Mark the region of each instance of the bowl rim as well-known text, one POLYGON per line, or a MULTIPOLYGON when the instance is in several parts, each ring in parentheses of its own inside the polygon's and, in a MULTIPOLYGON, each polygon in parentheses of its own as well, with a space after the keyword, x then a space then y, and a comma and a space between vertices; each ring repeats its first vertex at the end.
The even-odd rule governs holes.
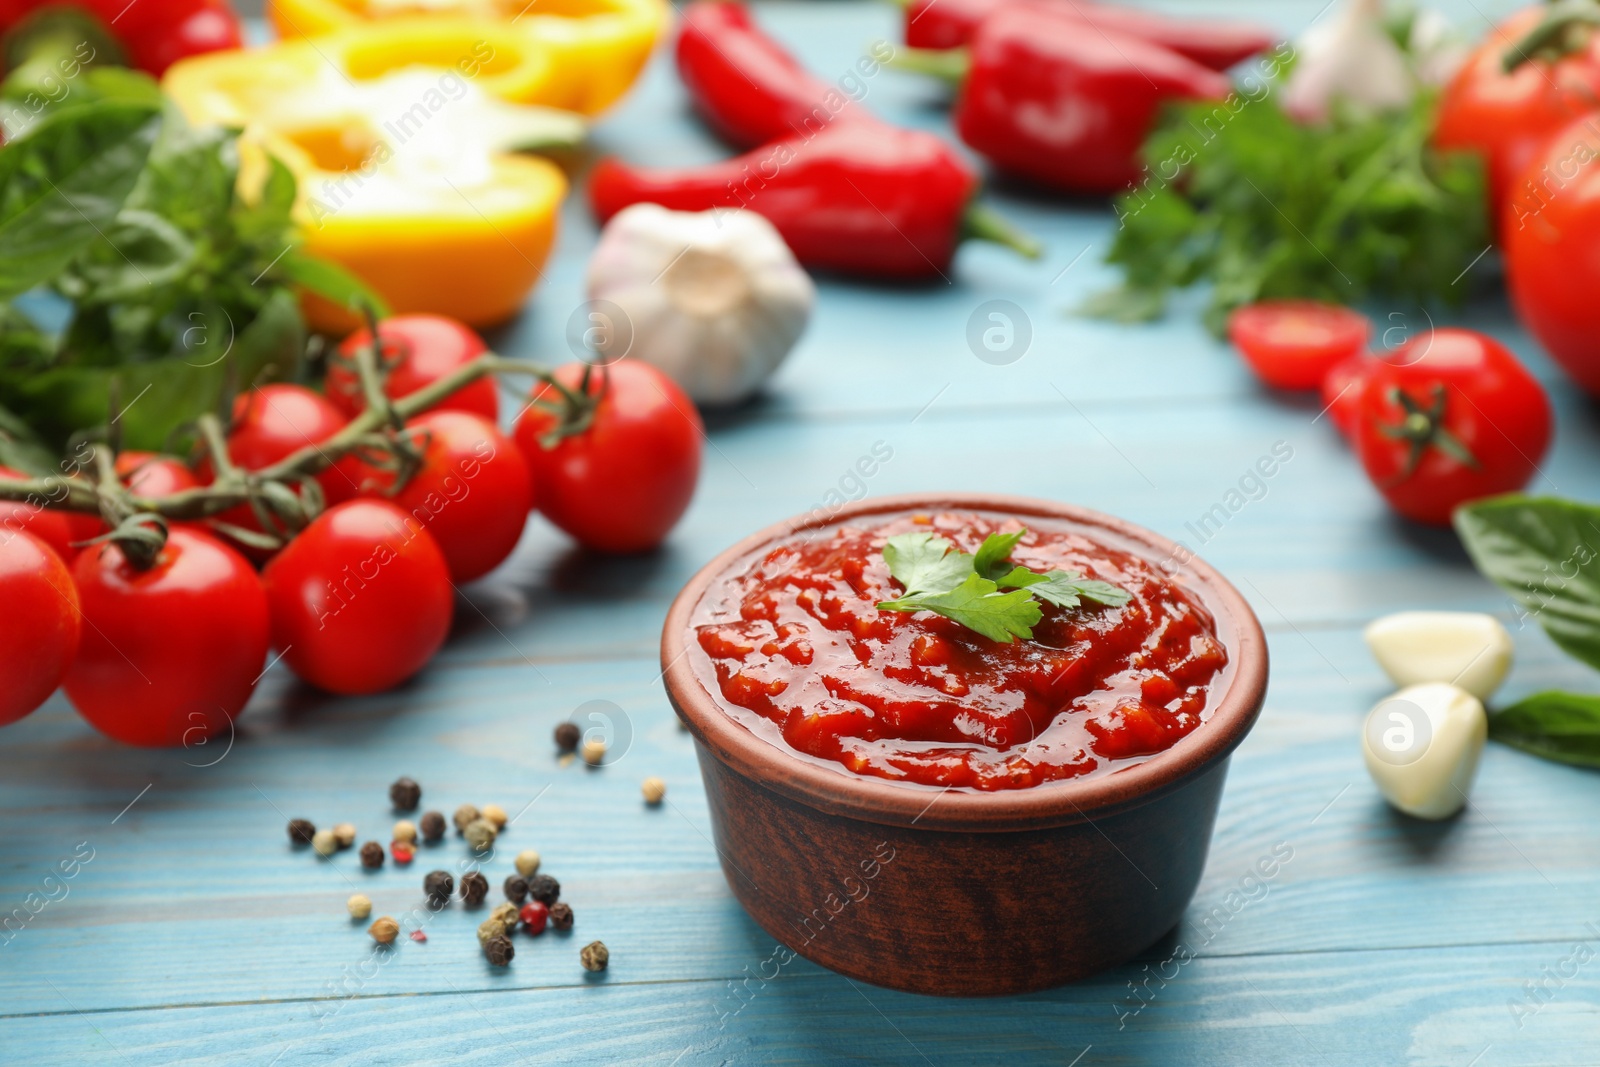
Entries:
POLYGON ((1254 725, 1265 699, 1269 657, 1261 625, 1244 597, 1214 568, 1167 538, 1126 520, 1074 505, 1012 495, 947 492, 867 497, 820 514, 814 512, 785 519, 747 536, 714 557, 685 584, 666 613, 661 642, 662 680, 676 713, 703 747, 724 765, 781 795, 830 814, 888 825, 950 831, 1013 831, 1069 825, 1149 802, 1181 786, 1228 757, 1254 725), (727 713, 701 682, 690 661, 690 617, 711 584, 735 565, 773 542, 801 532, 869 516, 911 510, 963 510, 997 512, 1100 528, 1153 554, 1152 562, 1183 554, 1182 582, 1202 593, 1235 668, 1209 719, 1173 746, 1142 763, 1107 775, 1024 788, 987 791, 934 787, 893 781, 808 763, 754 733, 727 713))

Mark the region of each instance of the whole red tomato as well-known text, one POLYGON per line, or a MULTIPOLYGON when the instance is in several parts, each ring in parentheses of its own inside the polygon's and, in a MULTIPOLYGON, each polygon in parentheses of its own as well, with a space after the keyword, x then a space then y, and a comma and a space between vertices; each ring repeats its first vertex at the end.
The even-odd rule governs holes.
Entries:
MULTIPOLYGON (((674 382, 648 364, 626 361, 592 371, 587 393, 599 398, 588 426, 545 449, 540 440, 558 423, 555 415, 540 406, 530 406, 514 426, 514 437, 531 470, 536 506, 554 524, 588 548, 611 553, 641 552, 658 546, 679 519, 692 498, 700 467, 702 424, 693 404, 674 382)), ((574 363, 559 367, 554 374, 560 383, 577 392, 583 379, 584 364, 574 363)), ((533 392, 533 401, 556 402, 558 393, 546 383, 533 392)))
MULTIPOLYGON (((31 533, 50 547, 63 560, 69 563, 76 557, 77 550, 71 546, 73 541, 81 539, 69 513, 23 502, 0 501, 0 534, 21 531, 31 533)), ((27 479, 29 475, 11 468, 0 466, 0 477, 27 479)))
POLYGON ((424 525, 442 550, 454 582, 468 581, 489 572, 511 554, 521 536, 533 501, 528 466, 517 446, 492 423, 476 415, 458 411, 430 411, 408 422, 413 439, 424 448, 423 465, 391 500, 424 525))
MULTIPOLYGON (((259 470, 270 466, 309 445, 317 444, 333 436, 349 421, 326 397, 302 386, 290 384, 268 384, 240 394, 234 401, 232 423, 227 437, 228 453, 233 463, 246 470, 259 470)), ((347 458, 320 473, 317 478, 329 505, 354 497, 359 489, 356 473, 357 463, 347 458)), ((209 479, 210 464, 202 460, 201 473, 209 479)))
POLYGON ((204 531, 174 525, 153 566, 139 570, 115 543, 96 545, 82 552, 73 566, 85 623, 79 653, 66 677, 66 694, 81 714, 101 732, 127 744, 152 747, 198 744, 228 728, 247 702, 263 670, 269 639, 267 603, 257 574, 241 555, 204 531))
POLYGON ((1402 344, 1388 359, 1374 362, 1362 384, 1355 445, 1368 476, 1397 512, 1418 522, 1448 526, 1453 508, 1467 501, 1523 488, 1533 476, 1550 443, 1552 415, 1549 401, 1540 385, 1503 345, 1480 333, 1462 329, 1440 329, 1402 344))
POLYGON ((296 674, 313 685, 340 694, 374 693, 393 687, 419 671, 445 641, 454 609, 447 562, 431 534, 409 515, 390 502, 362 498, 339 505, 320 515, 270 562, 262 575, 271 609, 273 643, 296 674))
POLYGON ((1372 354, 1364 351, 1355 354, 1333 365, 1325 375, 1321 384, 1321 397, 1324 412, 1343 437, 1349 440, 1358 425, 1361 396, 1361 384, 1369 368, 1378 361, 1372 354))
POLYGON ((5 725, 25 717, 43 703, 60 684, 78 649, 80 633, 79 597, 66 565, 42 540, 26 532, 0 531, 0 626, 0 725, 5 725))
POLYGON ((1310 300, 1273 300, 1240 307, 1228 319, 1228 336, 1261 380, 1278 389, 1318 389, 1333 366, 1364 350, 1371 325, 1365 316, 1347 307, 1310 300))
MULTIPOLYGON (((446 317, 427 314, 396 315, 380 322, 378 330, 383 349, 382 365, 387 371, 383 388, 387 396, 396 400, 426 386, 488 350, 480 336, 466 325, 446 317)), ((354 361, 356 350, 370 344, 370 331, 363 329, 348 336, 338 348, 339 358, 330 361, 324 384, 327 397, 351 418, 367 407, 354 361)), ((492 377, 484 377, 466 385, 436 405, 433 410, 458 410, 478 414, 494 422, 498 416, 497 388, 492 377)))
POLYGON ((181 491, 198 487, 200 483, 194 472, 180 459, 173 456, 141 451, 125 451, 117 455, 114 465, 115 471, 125 485, 134 493, 145 498, 154 499, 170 496, 181 491))
POLYGON ((1440 100, 1433 140, 1437 148, 1475 151, 1485 159, 1491 212, 1496 214, 1521 191, 1520 178, 1551 134, 1575 119, 1600 107, 1600 35, 1590 35, 1578 49, 1555 61, 1535 57, 1508 73, 1504 68, 1505 55, 1545 18, 1546 9, 1532 6, 1513 15, 1488 35, 1447 86, 1440 100))

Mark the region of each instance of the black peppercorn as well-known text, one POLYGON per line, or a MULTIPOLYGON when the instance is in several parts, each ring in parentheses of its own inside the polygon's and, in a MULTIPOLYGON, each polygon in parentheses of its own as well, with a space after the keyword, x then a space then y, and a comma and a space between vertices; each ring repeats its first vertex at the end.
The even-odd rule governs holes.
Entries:
POLYGON ((547 905, 552 905, 558 900, 560 893, 560 885, 556 879, 546 874, 540 874, 528 881, 528 892, 531 898, 547 905))
POLYGON ((364 868, 373 869, 382 868, 385 858, 385 850, 379 842, 369 841, 362 845, 359 854, 361 864, 364 868))
POLYGON ((469 907, 477 907, 483 904, 489 889, 488 881, 484 875, 477 871, 473 871, 463 875, 460 886, 460 894, 465 905, 469 907))
POLYGON ((569 721, 560 723, 554 730, 554 740, 560 752, 572 752, 576 750, 580 739, 580 730, 576 724, 569 721))
POLYGON ((506 878, 503 885, 504 894, 508 901, 518 904, 524 903, 528 893, 528 882, 520 876, 513 875, 506 878))
POLYGON ((484 952, 490 963, 496 966, 507 966, 514 956, 514 947, 510 939, 503 934, 491 937, 483 944, 484 952))
POLYGON ((400 777, 390 787, 389 794, 393 808, 400 811, 411 811, 416 809, 420 801, 421 793, 421 788, 415 781, 407 777, 400 777))
POLYGON ((423 814, 420 820, 420 828, 424 841, 431 844, 436 843, 442 839, 445 833, 446 825, 443 815, 436 811, 430 811, 423 814))
POLYGON ((571 930, 575 917, 571 908, 567 903, 558 903, 549 906, 549 923, 552 928, 559 931, 571 930))
POLYGON ((297 818, 289 821, 287 828, 288 835, 293 843, 302 845, 309 844, 316 832, 316 828, 309 820, 297 818))
POLYGON ((430 905, 436 908, 444 906, 448 901, 454 889, 454 882, 452 877, 448 872, 441 870, 436 870, 428 873, 425 877, 423 886, 430 905))

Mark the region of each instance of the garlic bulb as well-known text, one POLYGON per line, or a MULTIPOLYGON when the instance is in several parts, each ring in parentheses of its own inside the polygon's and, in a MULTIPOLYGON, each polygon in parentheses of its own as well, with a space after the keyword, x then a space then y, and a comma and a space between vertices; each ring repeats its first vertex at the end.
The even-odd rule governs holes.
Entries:
POLYGON ((1331 14, 1328 22, 1313 26, 1294 43, 1299 57, 1284 89, 1283 110, 1300 122, 1317 122, 1328 118, 1335 98, 1360 108, 1379 111, 1406 106, 1417 89, 1406 56, 1383 24, 1383 0, 1346 0, 1341 9, 1331 14))
POLYGON ((1380 703, 1369 713, 1361 738, 1366 769, 1385 798, 1398 810, 1419 818, 1436 820, 1452 816, 1466 804, 1487 734, 1487 716, 1480 700, 1455 685, 1435 682, 1406 687, 1380 703))
POLYGON ((1447 682, 1460 687, 1481 700, 1487 700, 1504 680, 1512 665, 1513 643, 1510 635, 1499 621, 1488 614, 1464 612, 1414 611, 1393 614, 1374 621, 1364 630, 1364 637, 1378 664, 1397 685, 1408 686, 1426 682, 1447 682))
POLYGON ((803 332, 814 301, 815 287, 770 221, 751 211, 677 212, 643 202, 625 209, 609 220, 589 263, 586 282, 590 301, 610 303, 622 316, 598 347, 602 359, 636 358, 670 375, 696 402, 715 404, 735 403, 752 395, 777 368, 803 332))

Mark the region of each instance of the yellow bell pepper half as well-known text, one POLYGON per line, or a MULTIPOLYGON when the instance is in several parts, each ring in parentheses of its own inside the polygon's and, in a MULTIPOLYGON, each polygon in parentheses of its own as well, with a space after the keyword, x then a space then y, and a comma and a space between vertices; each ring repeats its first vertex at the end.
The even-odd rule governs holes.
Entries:
POLYGON ((594 115, 611 105, 632 86, 669 20, 669 9, 664 0, 268 0, 267 14, 283 39, 317 36, 357 26, 379 24, 392 18, 475 16, 491 18, 551 49, 556 73, 547 87, 549 95, 535 102, 594 115))
MULTIPOLYGON (((296 212, 307 253, 342 264, 379 293, 396 312, 433 312, 485 326, 514 316, 536 283, 555 237, 557 215, 568 186, 563 172, 548 160, 514 154, 520 150, 576 144, 585 132, 582 118, 570 112, 507 103, 500 95, 538 97, 550 67, 547 53, 498 22, 429 19, 424 25, 408 21, 244 52, 215 53, 182 61, 169 69, 162 86, 193 123, 241 127, 241 193, 252 196, 267 176, 269 154, 283 161, 299 180, 296 212)), ((355 324, 346 310, 310 299, 305 306, 314 326, 334 333, 355 324)))

